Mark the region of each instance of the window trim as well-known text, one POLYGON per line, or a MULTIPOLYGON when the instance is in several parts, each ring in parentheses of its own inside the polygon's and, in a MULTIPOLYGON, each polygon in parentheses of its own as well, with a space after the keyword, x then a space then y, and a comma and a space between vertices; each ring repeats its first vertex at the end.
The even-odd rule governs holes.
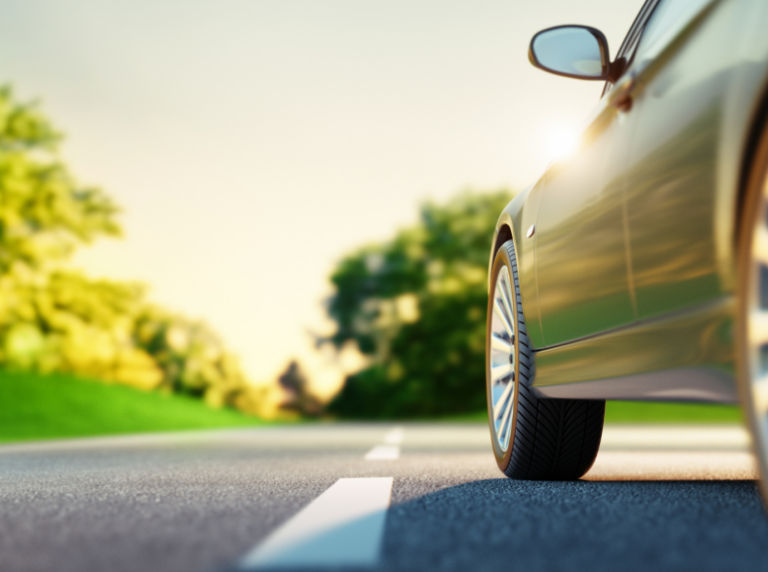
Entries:
POLYGON ((646 0, 639 11, 618 49, 613 62, 617 62, 620 58, 624 58, 623 69, 620 75, 612 81, 606 81, 601 94, 601 98, 605 96, 616 82, 630 66, 634 58, 635 53, 646 26, 657 6, 662 0, 646 0))

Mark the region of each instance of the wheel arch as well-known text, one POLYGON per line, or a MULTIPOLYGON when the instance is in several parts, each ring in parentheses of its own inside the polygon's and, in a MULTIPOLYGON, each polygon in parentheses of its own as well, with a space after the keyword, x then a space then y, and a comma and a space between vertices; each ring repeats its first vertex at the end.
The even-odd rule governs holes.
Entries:
POLYGON ((496 223, 491 243, 491 247, 488 265, 488 290, 490 293, 490 283, 491 271, 494 259, 501 245, 508 240, 512 239, 515 243, 516 247, 520 244, 518 230, 519 232, 520 220, 525 201, 530 191, 530 188, 517 194, 506 206, 502 211, 499 216, 496 223))
MULTIPOLYGON (((721 282, 724 293, 735 293, 738 286, 735 276, 740 246, 740 230, 744 222, 745 206, 749 177, 756 155, 761 136, 768 127, 768 40, 761 26, 755 25, 746 30, 742 40, 738 58, 733 64, 735 69, 722 103, 720 143, 717 155, 718 167, 716 208, 714 224, 721 282)), ((763 22, 768 13, 768 5, 761 5, 760 18, 754 18, 763 22)))
POLYGON ((494 243, 493 249, 491 253, 491 258, 493 259, 504 242, 513 238, 512 230, 510 225, 505 222, 503 222, 496 232, 496 237, 494 243))
POLYGON ((744 145, 739 166, 733 229, 731 231, 731 241, 734 253, 738 255, 740 236, 744 218, 750 172, 756 156, 760 140, 768 125, 768 77, 762 87, 760 96, 744 139, 744 145))
POLYGON ((524 218, 530 225, 537 210, 537 195, 532 193, 534 187, 529 187, 515 196, 502 211, 496 223, 491 245, 488 266, 488 293, 491 288, 490 282, 493 263, 497 253, 503 244, 509 240, 513 241, 515 248, 523 310, 527 318, 526 322, 529 336, 533 347, 540 347, 543 342, 533 264, 533 241, 524 239, 523 222, 524 218))

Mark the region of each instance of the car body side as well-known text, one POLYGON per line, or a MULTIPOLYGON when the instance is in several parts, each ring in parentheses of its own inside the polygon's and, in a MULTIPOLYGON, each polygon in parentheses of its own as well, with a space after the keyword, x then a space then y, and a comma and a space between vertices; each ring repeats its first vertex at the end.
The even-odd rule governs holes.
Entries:
POLYGON ((514 239, 520 278, 520 293, 529 336, 535 351, 536 376, 533 385, 541 396, 584 399, 646 399, 736 402, 734 340, 737 241, 741 201, 754 145, 765 124, 768 107, 768 38, 762 26, 768 19, 768 4, 759 0, 722 0, 702 4, 702 9, 653 54, 632 61, 624 75, 633 74, 631 109, 617 109, 618 88, 607 91, 583 135, 579 150, 572 156, 550 166, 536 184, 517 195, 502 212, 493 237, 491 259, 504 241, 514 239))

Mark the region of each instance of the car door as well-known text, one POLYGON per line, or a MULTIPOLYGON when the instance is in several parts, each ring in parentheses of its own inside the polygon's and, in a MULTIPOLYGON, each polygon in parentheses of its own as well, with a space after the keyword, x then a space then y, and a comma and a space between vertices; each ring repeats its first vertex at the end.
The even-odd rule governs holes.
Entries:
POLYGON ((628 144, 627 130, 617 120, 617 110, 605 101, 584 136, 582 147, 575 156, 550 168, 534 190, 540 194, 540 204, 535 225, 535 266, 544 345, 550 346, 620 326, 634 320, 634 311, 629 288, 625 229, 626 213, 620 168, 615 159, 628 144))
POLYGON ((635 128, 627 159, 626 196, 631 269, 639 320, 683 309, 717 297, 721 290, 718 274, 715 220, 715 186, 717 178, 717 150, 721 103, 728 82, 729 66, 728 58, 735 50, 722 50, 723 41, 733 42, 739 25, 728 13, 730 3, 707 0, 661 0, 648 20, 623 81, 631 85, 631 107, 627 114, 635 128))
MULTIPOLYGON (((582 135, 579 147, 571 157, 552 166, 532 190, 540 204, 535 223, 534 243, 537 298, 541 324, 543 346, 552 346, 627 325, 637 318, 629 269, 627 224, 628 218, 625 189, 625 163, 622 159, 628 154, 633 126, 627 120, 620 90, 606 90, 593 119, 582 135)), ((649 0, 641 9, 618 53, 619 57, 635 43, 655 0, 649 0)))

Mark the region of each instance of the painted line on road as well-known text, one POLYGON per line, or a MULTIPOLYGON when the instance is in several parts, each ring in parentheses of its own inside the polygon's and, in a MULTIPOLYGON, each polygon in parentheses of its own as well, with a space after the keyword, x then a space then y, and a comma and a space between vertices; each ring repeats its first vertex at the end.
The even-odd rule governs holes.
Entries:
POLYGON ((606 449, 687 450, 748 450, 750 445, 750 435, 742 426, 734 425, 694 425, 690 426, 668 425, 648 425, 626 426, 608 426, 604 429, 601 442, 601 448, 606 449))
POLYGON ((379 561, 386 514, 391 499, 392 477, 371 478, 342 478, 269 536, 241 560, 239 568, 250 569, 272 567, 297 566, 375 566, 379 561))
POLYGON ((396 445, 379 445, 374 447, 365 454, 365 460, 395 460, 399 458, 400 454, 400 447, 396 445))
POLYGON ((391 430, 385 435, 384 442, 391 445, 397 445, 401 444, 404 435, 404 431, 402 427, 396 427, 391 430))

